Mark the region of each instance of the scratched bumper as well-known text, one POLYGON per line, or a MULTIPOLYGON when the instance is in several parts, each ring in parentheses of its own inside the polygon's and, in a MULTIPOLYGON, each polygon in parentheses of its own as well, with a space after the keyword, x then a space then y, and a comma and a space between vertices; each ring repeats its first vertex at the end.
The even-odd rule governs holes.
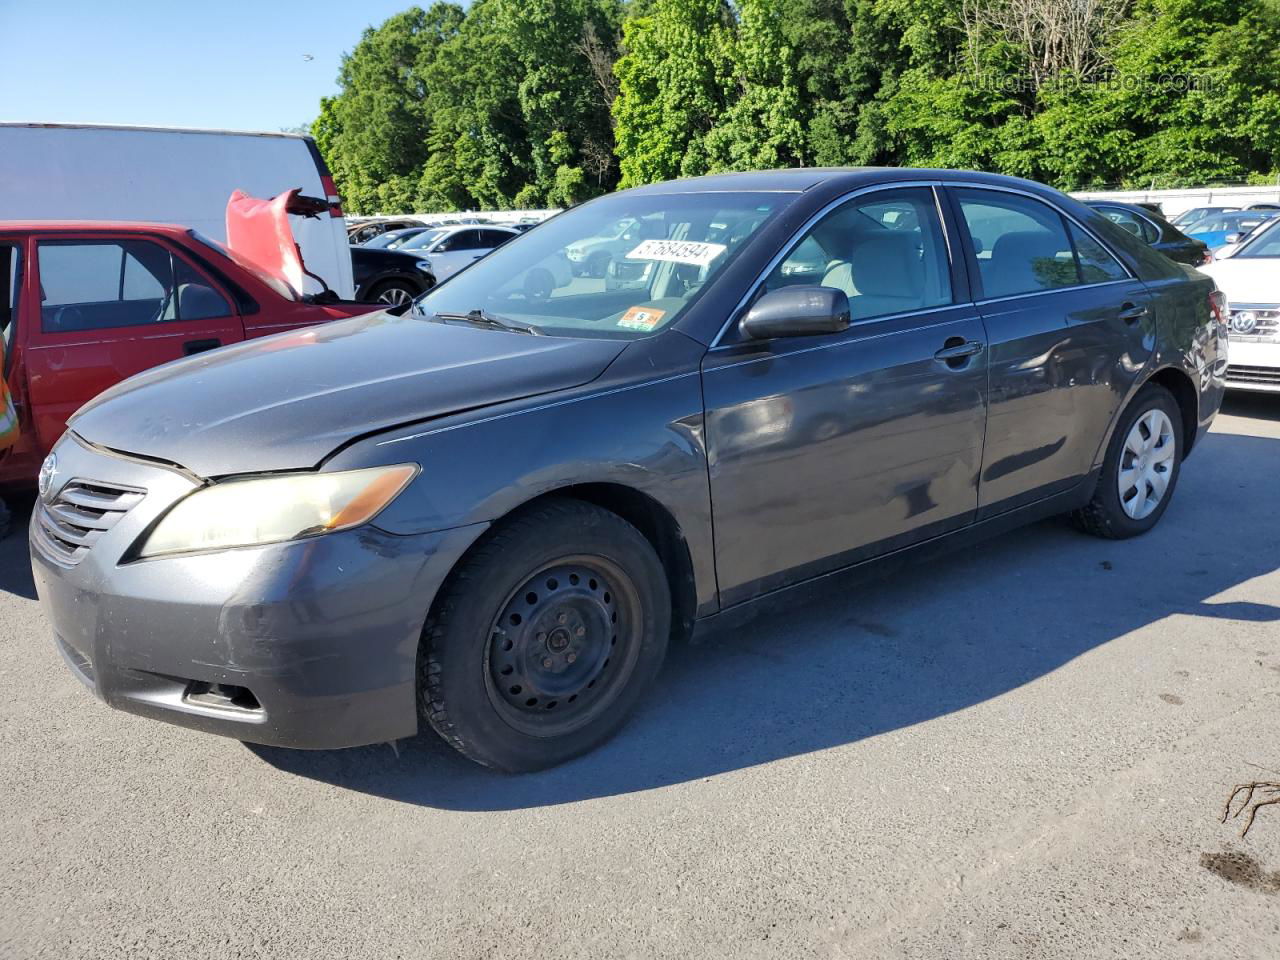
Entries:
POLYGON ((467 530, 399 537, 368 527, 294 543, 121 563, 120 558, 157 515, 192 484, 166 469, 94 454, 77 445, 62 443, 59 463, 72 458, 74 475, 148 489, 147 498, 114 527, 73 567, 58 562, 40 548, 33 517, 31 558, 36 586, 57 646, 73 673, 107 704, 118 709, 241 740, 298 748, 336 748, 397 739, 417 732, 415 693, 418 642, 429 604, 449 568, 475 534, 467 530), (207 691, 230 686, 251 694, 221 703, 207 691))

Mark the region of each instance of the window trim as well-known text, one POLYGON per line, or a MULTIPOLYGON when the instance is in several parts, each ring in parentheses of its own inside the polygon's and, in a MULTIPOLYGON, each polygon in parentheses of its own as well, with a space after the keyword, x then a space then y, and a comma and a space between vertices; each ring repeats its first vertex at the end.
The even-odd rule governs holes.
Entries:
POLYGON ((950 226, 938 188, 943 185, 941 180, 929 179, 925 180, 908 180, 868 185, 843 194, 826 204, 799 226, 748 286, 747 291, 729 313, 727 318, 708 348, 708 352, 739 347, 739 343, 723 343, 724 339, 743 311, 756 295, 761 285, 773 272, 807 237, 812 228, 834 210, 859 197, 879 192, 923 187, 931 190, 947 254, 953 298, 951 303, 850 321, 850 328, 896 318, 922 315, 963 306, 971 302, 973 298, 961 299, 956 296, 954 247, 950 237, 950 226))

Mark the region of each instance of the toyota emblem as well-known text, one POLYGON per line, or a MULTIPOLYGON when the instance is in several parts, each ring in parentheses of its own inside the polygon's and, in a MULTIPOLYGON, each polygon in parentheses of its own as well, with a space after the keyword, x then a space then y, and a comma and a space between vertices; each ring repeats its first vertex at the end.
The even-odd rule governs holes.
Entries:
POLYGON ((50 453, 42 463, 38 476, 38 493, 43 501, 48 502, 51 498, 53 490, 53 482, 57 472, 57 461, 56 454, 50 453))

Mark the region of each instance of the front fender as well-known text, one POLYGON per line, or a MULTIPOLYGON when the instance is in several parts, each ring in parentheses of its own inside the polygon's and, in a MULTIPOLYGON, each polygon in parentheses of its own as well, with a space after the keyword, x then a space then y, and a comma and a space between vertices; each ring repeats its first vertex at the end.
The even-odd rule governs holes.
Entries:
POLYGON ((386 463, 417 462, 423 470, 414 482, 374 523, 392 534, 413 535, 496 521, 533 499, 577 484, 612 483, 643 493, 669 512, 683 534, 692 561, 698 610, 714 609, 716 598, 710 495, 704 435, 701 383, 697 369, 629 385, 590 387, 533 401, 501 405, 369 438, 338 453, 325 466, 331 470, 386 463))

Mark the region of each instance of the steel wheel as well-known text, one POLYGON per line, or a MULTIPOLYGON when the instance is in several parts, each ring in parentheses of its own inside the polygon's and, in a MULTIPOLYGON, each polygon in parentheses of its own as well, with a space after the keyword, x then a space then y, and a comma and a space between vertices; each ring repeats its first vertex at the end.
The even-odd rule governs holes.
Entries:
POLYGON ((601 557, 576 556, 559 561, 535 573, 510 596, 493 624, 487 656, 489 700, 508 723, 522 732, 539 737, 559 736, 585 725, 610 705, 631 674, 640 647, 639 600, 635 586, 620 568, 601 557))
POLYGON ((413 298, 413 294, 405 288, 400 286, 390 286, 378 294, 376 298, 376 302, 382 303, 392 306, 400 306, 409 303, 413 298))
POLYGON ((1117 483, 1121 506, 1129 518, 1136 520, 1145 519, 1159 506, 1165 495, 1173 471, 1176 448, 1172 422, 1162 409, 1150 409, 1136 420, 1126 437, 1117 474, 1117 483))

